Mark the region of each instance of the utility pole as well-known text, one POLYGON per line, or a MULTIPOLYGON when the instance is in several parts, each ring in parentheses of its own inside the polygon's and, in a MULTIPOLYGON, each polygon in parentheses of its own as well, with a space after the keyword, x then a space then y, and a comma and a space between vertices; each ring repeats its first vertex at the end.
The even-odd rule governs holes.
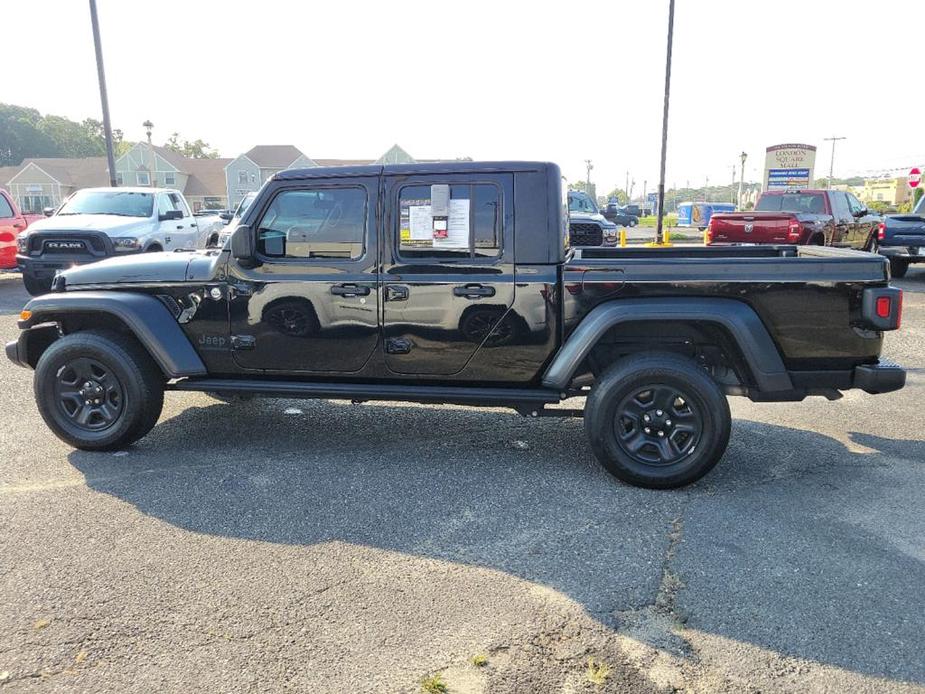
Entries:
POLYGON ((732 172, 731 194, 733 198, 732 202, 735 203, 735 174, 735 167, 734 163, 731 168, 732 172))
POLYGON ((660 165, 660 174, 658 192, 658 209, 656 243, 661 245, 663 241, 664 201, 665 189, 665 176, 667 145, 668 122, 671 68, 675 0, 669 0, 668 30, 666 59, 662 133, 660 165))
POLYGON ((590 174, 593 167, 592 159, 585 160, 586 168, 586 187, 585 191, 589 196, 591 193, 591 189, 590 174))
POLYGON ((92 30, 95 48, 103 120, 103 124, 110 184, 111 188, 117 186, 112 134, 104 67, 96 4, 95 0, 89 0, 92 30))
POLYGON ((705 178, 704 196, 704 200, 705 202, 709 202, 709 178, 707 175, 705 178))
POLYGON ((627 169, 626 174, 626 179, 624 191, 626 195, 626 199, 627 205, 629 202, 630 189, 629 178, 629 172, 627 169))
POLYGON ((743 196, 744 182, 744 171, 745 163, 747 158, 747 154, 744 150, 740 155, 741 165, 740 179, 739 183, 738 198, 738 206, 740 209, 743 205, 742 200, 743 196))
POLYGON ((646 208, 645 207, 647 199, 647 179, 644 179, 643 189, 642 202, 642 206, 644 210, 646 208))
POLYGON ((833 176, 835 147, 837 141, 848 139, 844 136, 838 137, 833 137, 827 138, 823 138, 824 141, 832 141, 829 178, 828 183, 828 188, 831 189, 833 176))

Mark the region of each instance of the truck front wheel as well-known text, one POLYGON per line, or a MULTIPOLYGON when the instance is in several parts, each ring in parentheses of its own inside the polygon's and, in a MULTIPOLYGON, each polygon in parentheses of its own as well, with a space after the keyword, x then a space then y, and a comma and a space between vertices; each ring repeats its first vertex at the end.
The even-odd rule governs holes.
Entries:
POLYGON ((53 342, 41 356, 35 369, 34 390, 38 409, 49 428, 63 441, 81 450, 96 451, 119 449, 146 435, 158 420, 163 404, 163 377, 155 363, 133 338, 111 331, 71 333, 53 342))
POLYGON ((37 296, 48 293, 51 289, 52 279, 50 278, 44 279, 33 277, 27 274, 23 274, 23 281, 26 291, 32 296, 37 296))
POLYGON ((677 488, 691 483, 707 474, 719 461, 727 447, 731 426, 731 417, 727 400, 719 386, 706 372, 690 359, 669 353, 631 355, 610 367, 594 385, 586 403, 584 419, 586 431, 594 454, 611 474, 632 485, 656 489, 677 488))

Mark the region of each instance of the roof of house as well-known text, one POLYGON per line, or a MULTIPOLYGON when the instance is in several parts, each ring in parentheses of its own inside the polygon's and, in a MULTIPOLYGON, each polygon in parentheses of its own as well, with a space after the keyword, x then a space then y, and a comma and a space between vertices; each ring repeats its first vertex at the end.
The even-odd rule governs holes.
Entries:
POLYGON ((179 153, 167 148, 167 147, 152 145, 153 148, 156 153, 175 167, 181 172, 188 173, 187 163, 191 160, 179 153))
POLYGON ((246 153, 247 157, 261 168, 284 168, 290 165, 303 154, 299 149, 292 145, 259 145, 254 147, 246 153))
POLYGON ((226 181, 224 168, 233 160, 225 158, 215 159, 188 159, 184 161, 185 170, 189 175, 184 192, 185 196, 215 196, 224 197, 226 193, 226 181))
POLYGON ((105 186, 109 184, 109 180, 106 157, 70 158, 26 158, 17 169, 17 174, 32 163, 51 176, 60 183, 72 187, 79 188, 105 186))
POLYGON ((358 166, 368 165, 375 163, 375 160, 367 159, 316 159, 311 159, 320 167, 358 166))

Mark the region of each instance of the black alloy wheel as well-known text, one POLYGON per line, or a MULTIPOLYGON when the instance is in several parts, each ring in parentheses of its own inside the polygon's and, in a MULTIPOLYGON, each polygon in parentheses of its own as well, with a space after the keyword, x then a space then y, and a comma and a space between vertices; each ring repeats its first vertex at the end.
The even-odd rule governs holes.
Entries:
POLYGON ((100 432, 112 426, 122 413, 125 402, 125 391, 123 385, 113 371, 97 360, 86 357, 78 357, 62 365, 57 372, 54 389, 56 402, 60 411, 72 426, 79 430, 90 432, 100 432))
POLYGON ((684 459, 698 444, 703 432, 703 420, 691 397, 678 387, 661 384, 652 384, 630 394, 618 405, 614 423, 618 443, 626 453, 643 463, 655 465, 670 465, 684 459))

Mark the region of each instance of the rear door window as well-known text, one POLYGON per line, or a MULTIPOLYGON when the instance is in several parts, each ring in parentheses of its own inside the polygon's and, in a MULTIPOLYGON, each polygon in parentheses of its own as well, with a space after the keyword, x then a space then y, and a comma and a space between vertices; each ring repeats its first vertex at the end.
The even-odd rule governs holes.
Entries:
POLYGON ((502 217, 500 188, 493 184, 452 184, 450 188, 450 216, 446 233, 434 231, 431 213, 430 185, 409 185, 401 189, 399 199, 400 206, 398 239, 400 256, 406 258, 497 258, 502 252, 502 217))
POLYGON ((12 218, 14 214, 11 206, 7 200, 4 196, 0 195, 0 218, 12 218))

